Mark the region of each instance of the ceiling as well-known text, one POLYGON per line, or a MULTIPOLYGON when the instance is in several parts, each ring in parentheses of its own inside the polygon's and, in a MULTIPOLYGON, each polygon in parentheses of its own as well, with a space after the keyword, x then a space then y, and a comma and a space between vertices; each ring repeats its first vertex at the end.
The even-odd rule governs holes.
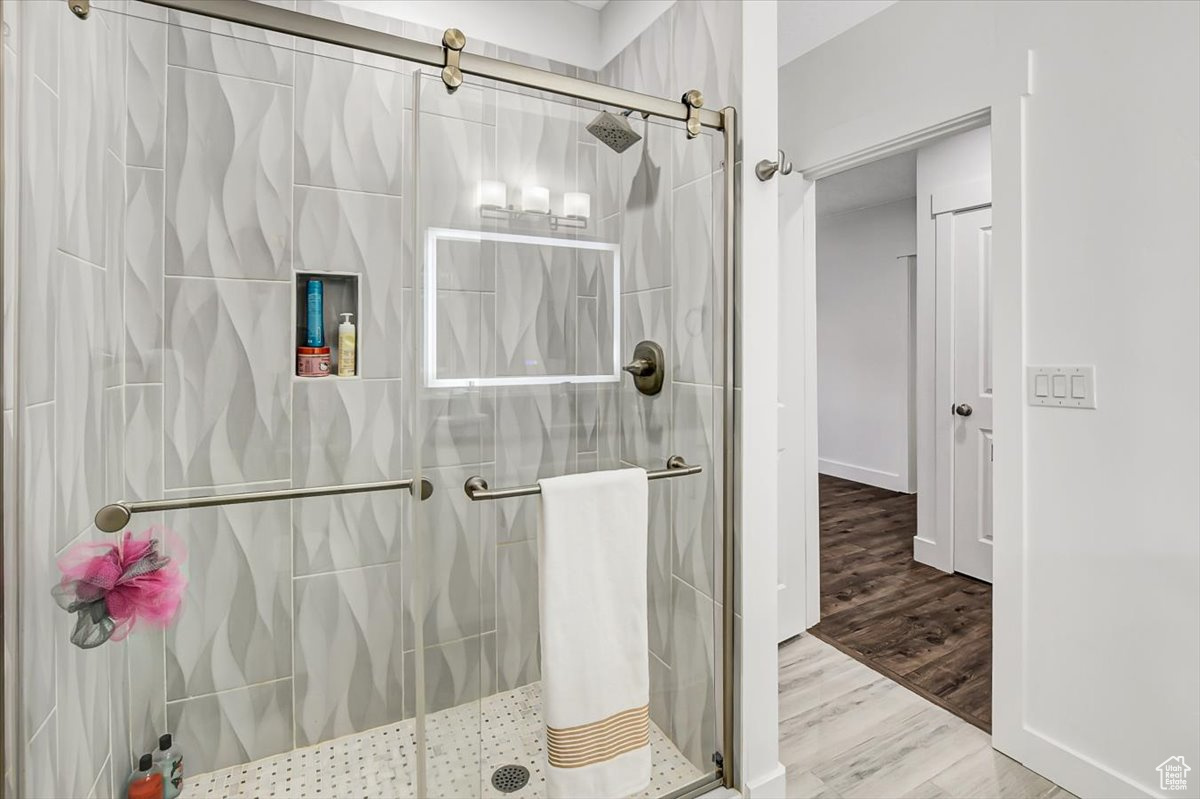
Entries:
POLYGON ((894 0, 781 0, 778 4, 778 64, 782 66, 860 23, 868 18, 894 4, 894 0))
POLYGON ((816 214, 822 217, 851 210, 869 207, 916 196, 916 167, 917 151, 914 150, 830 176, 819 181, 816 214))
POLYGON ((609 0, 570 0, 570 1, 594 10, 598 11, 602 9, 608 4, 609 0))

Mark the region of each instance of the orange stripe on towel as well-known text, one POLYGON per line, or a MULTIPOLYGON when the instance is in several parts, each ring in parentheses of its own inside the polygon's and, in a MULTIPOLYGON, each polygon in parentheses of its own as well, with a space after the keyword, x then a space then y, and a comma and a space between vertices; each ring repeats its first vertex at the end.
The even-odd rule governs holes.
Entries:
POLYGON ((547 749, 549 765, 559 768, 577 768, 609 760, 627 752, 646 746, 649 742, 649 721, 648 704, 616 713, 606 718, 586 724, 562 728, 547 727, 547 749))

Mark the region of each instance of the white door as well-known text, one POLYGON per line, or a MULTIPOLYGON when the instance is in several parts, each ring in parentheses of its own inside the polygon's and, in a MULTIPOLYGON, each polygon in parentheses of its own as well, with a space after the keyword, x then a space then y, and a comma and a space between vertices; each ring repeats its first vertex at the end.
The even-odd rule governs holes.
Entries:
POLYGON ((815 262, 815 183, 796 175, 778 181, 780 226, 779 313, 780 341, 805 343, 799 354, 794 347, 779 347, 778 389, 779 393, 778 442, 779 446, 778 497, 778 640, 783 642, 819 622, 818 488, 816 474, 816 414, 804 414, 803 408, 816 406, 816 327, 810 299, 815 296, 815 269, 808 269, 805 262, 815 262))
POLYGON ((949 415, 952 426, 952 502, 954 570, 991 583, 992 577, 992 485, 993 469, 991 295, 992 212, 990 206, 938 216, 938 234, 948 228, 953 302, 952 345, 953 351, 952 406, 938 411, 949 415))

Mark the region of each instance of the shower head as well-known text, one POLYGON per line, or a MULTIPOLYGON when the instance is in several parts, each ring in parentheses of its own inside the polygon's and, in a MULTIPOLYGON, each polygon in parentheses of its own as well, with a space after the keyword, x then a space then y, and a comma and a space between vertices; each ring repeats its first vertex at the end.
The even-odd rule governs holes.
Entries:
POLYGON ((618 116, 606 111, 602 112, 585 127, 590 133, 611 149, 617 153, 623 152, 642 138, 632 128, 625 115, 618 116))

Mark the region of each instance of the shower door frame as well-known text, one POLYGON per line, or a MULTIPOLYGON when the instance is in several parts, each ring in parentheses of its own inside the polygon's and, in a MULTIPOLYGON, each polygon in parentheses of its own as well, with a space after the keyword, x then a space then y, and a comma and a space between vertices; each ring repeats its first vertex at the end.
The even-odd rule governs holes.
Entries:
MULTIPOLYGON (((675 797, 697 797, 718 786, 734 788, 735 756, 734 688, 735 684, 735 548, 734 544, 736 443, 734 432, 734 381, 736 352, 734 344, 734 300, 737 270, 735 239, 739 215, 736 194, 735 165, 737 134, 737 110, 732 106, 718 110, 691 107, 686 101, 661 98, 467 52, 450 51, 441 46, 247 0, 139 0, 144 3, 439 68, 446 66, 449 52, 456 54, 461 73, 686 123, 692 119, 723 134, 723 318, 722 341, 724 383, 722 389, 723 470, 722 567, 722 703, 723 717, 716 779, 683 788, 675 797)), ((87 3, 66 3, 77 16, 86 16, 87 3), (75 9, 79 5, 86 11, 82 15, 75 9)), ((0 723, 0 758, 2 762, 6 731, 0 723)), ((15 609, 5 607, 0 596, 0 618, 4 619, 15 609)), ((16 554, 0 548, 0 564, 16 554)), ((6 682, 18 675, 8 674, 0 663, 0 676, 6 682)), ((0 246, 11 232, 4 229, 0 218, 0 246)), ((16 587, 19 604, 20 575, 18 561, 16 587)), ((4 157, 0 150, 0 177, 4 174, 4 157)), ((19 653, 12 653, 15 664, 20 662, 19 653)), ((20 432, 16 431, 18 449, 20 432)))

